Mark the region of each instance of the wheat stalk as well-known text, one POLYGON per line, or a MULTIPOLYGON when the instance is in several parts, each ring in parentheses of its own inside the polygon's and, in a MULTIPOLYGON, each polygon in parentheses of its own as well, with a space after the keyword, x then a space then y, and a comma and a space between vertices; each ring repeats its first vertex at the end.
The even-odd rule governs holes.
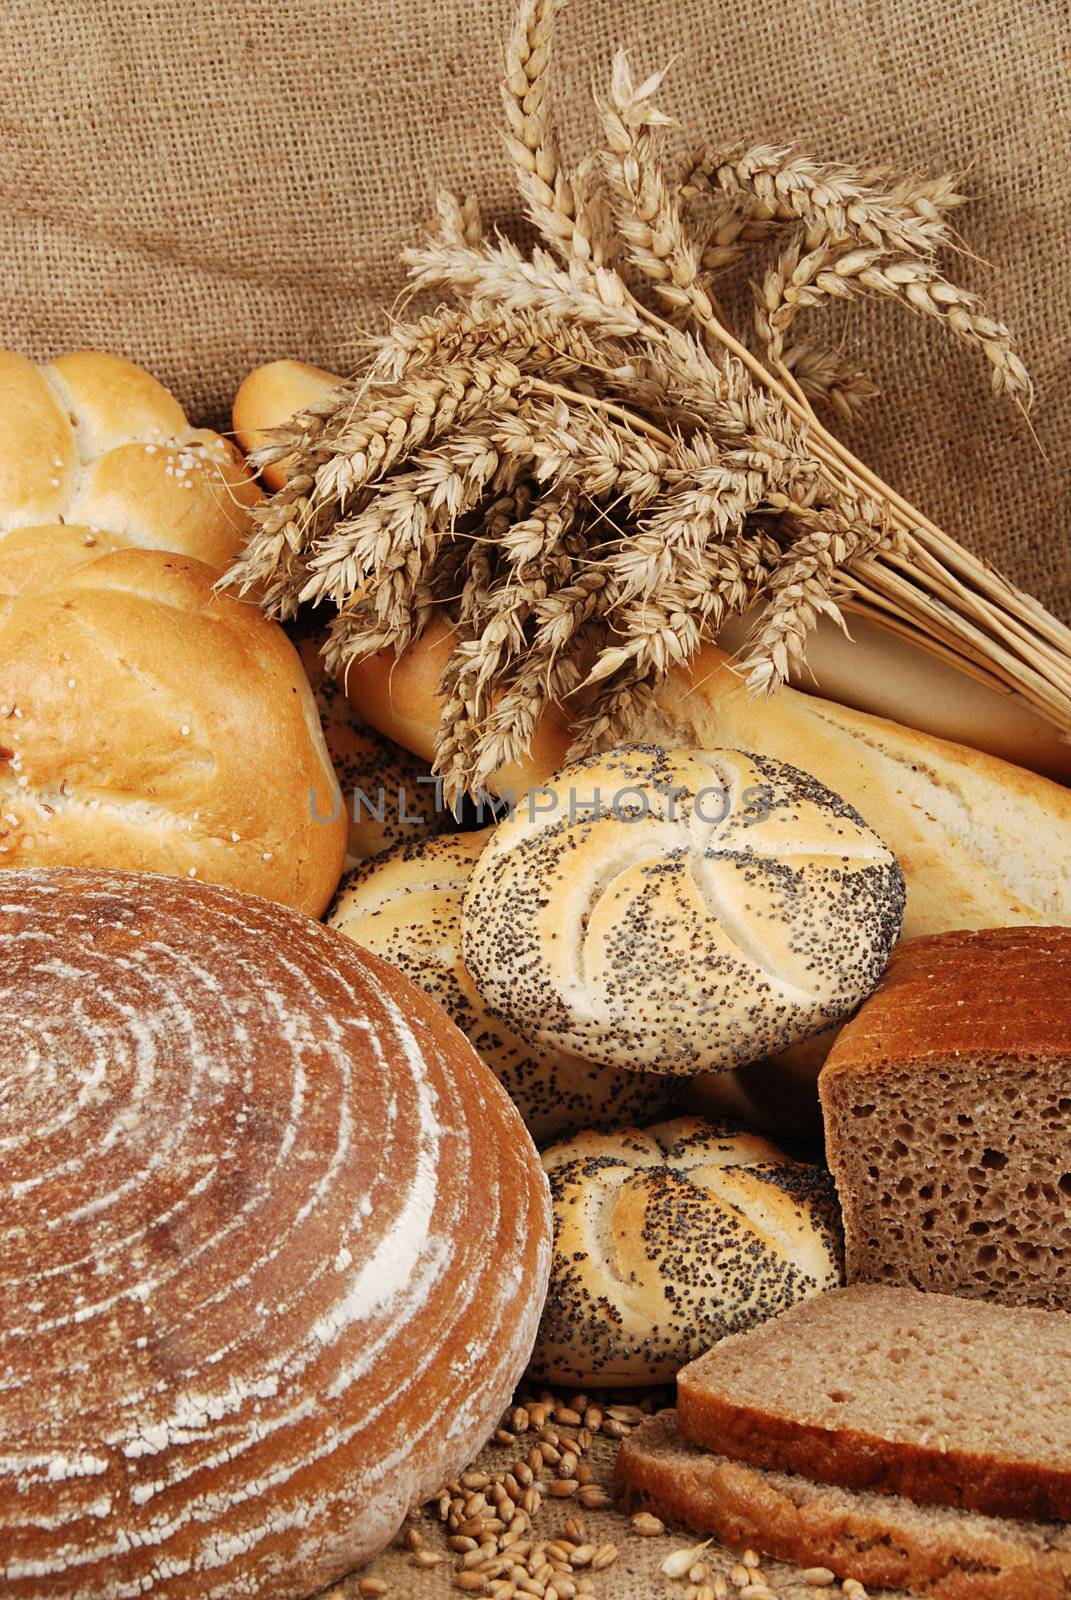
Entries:
POLYGON ((1026 409, 1031 384, 1006 327, 942 272, 937 251, 960 245, 948 219, 963 199, 952 180, 847 168, 773 145, 696 150, 683 164, 666 164, 669 120, 657 105, 662 73, 635 82, 620 52, 597 108, 602 147, 575 167, 564 163, 551 109, 550 54, 560 0, 523 0, 506 51, 503 97, 509 150, 526 213, 545 243, 525 252, 504 236, 486 237, 476 201, 441 193, 427 238, 405 253, 412 293, 430 290, 456 302, 409 321, 398 315, 359 376, 280 431, 260 459, 295 458, 294 476, 269 504, 226 582, 254 585, 273 614, 291 615, 302 600, 337 606, 324 657, 332 671, 383 647, 401 653, 443 609, 454 627, 435 762, 451 800, 523 755, 547 706, 567 705, 579 751, 628 737, 663 679, 735 612, 755 615, 740 669, 756 692, 770 692, 805 661, 808 637, 818 618, 864 613, 1071 730, 1071 631, 936 527, 851 452, 814 413, 817 402, 848 418, 875 389, 845 355, 798 336, 797 319, 835 301, 878 296, 927 317, 984 354, 997 391, 1026 409), (711 283, 776 236, 777 253, 753 286, 758 354, 728 326, 711 283))

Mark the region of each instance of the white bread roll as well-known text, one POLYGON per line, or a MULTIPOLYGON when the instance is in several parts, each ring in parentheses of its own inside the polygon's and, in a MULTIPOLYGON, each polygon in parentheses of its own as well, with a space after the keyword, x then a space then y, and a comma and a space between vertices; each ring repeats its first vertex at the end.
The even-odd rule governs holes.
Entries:
POLYGON ((254 606, 214 592, 215 572, 199 562, 155 551, 128 549, 106 555, 0 606, 0 866, 114 866, 224 883, 321 915, 342 873, 347 823, 312 696, 296 652, 283 632, 254 606))
POLYGON ((491 829, 405 842, 346 878, 327 918, 328 924, 391 962, 438 1000, 507 1090, 538 1144, 584 1126, 604 1128, 657 1116, 667 1110, 675 1085, 662 1075, 615 1070, 522 1041, 483 1000, 465 966, 461 949, 461 902, 473 869, 491 829))
MULTIPOLYGON (((1071 783, 1071 744, 1025 703, 988 688, 969 675, 869 619, 851 615, 849 637, 830 619, 821 618, 810 640, 806 667, 792 673, 795 687, 992 754, 1062 781, 1071 783)), ((440 647, 448 624, 434 625, 396 666, 392 651, 354 663, 348 674, 348 691, 357 710, 374 726, 430 761, 439 714, 439 679, 446 659, 440 647)), ((325 398, 343 381, 338 375, 290 359, 255 368, 242 383, 234 402, 233 423, 237 438, 246 450, 266 441, 265 430, 282 425, 300 409, 325 398)), ((556 711, 538 727, 531 759, 522 769, 496 781, 496 793, 545 781, 564 761, 569 742, 565 718, 556 711)), ((717 642, 729 651, 739 648, 748 633, 748 619, 731 619, 717 642)), ((288 476, 288 461, 267 468, 262 475, 269 489, 280 488, 288 476)))
POLYGON ((681 1366, 724 1336, 750 1328, 802 1299, 842 1283, 839 1217, 832 1182, 825 1169, 792 1161, 771 1144, 734 1124, 684 1118, 602 1137, 583 1135, 545 1151, 542 1162, 550 1177, 554 1220, 554 1243, 549 1292, 532 1360, 532 1374, 547 1381, 589 1387, 644 1385, 672 1380, 681 1366))
POLYGON ((327 748, 340 787, 348 828, 345 866, 347 870, 399 842, 442 831, 451 821, 451 815, 427 766, 418 757, 366 725, 332 679, 325 673, 320 653, 323 635, 301 638, 297 647, 315 700, 327 748))
POLYGON ((508 1099, 443 1012, 399 973, 311 920, 248 895, 139 875, 77 871, 4 873, 0 909, 0 999, 5 1042, 0 1261, 0 1589, 7 1600, 101 1600, 152 1593, 178 1600, 298 1600, 345 1574, 391 1540, 408 1509, 462 1469, 494 1428, 528 1357, 545 1291, 551 1237, 547 1185, 531 1143, 508 1099))
MULTIPOLYGON (((302 361, 285 358, 254 368, 242 382, 235 396, 232 407, 232 426, 237 443, 248 453, 271 442, 271 431, 284 425, 298 412, 330 395, 344 380, 339 376, 302 361)), ((289 475, 289 457, 264 467, 260 475, 268 489, 274 491, 282 487, 289 475)))
POLYGON ((688 1075, 750 1062, 847 1016, 877 983, 899 931, 904 893, 901 871, 881 840, 842 799, 791 766, 735 750, 667 750, 636 745, 571 764, 536 799, 494 830, 472 876, 463 907, 463 957, 487 1003, 510 1019, 524 1037, 613 1066, 688 1075))
POLYGON ((236 553, 261 494, 236 447, 212 431, 192 428, 177 400, 145 370, 117 356, 89 351, 68 354, 41 368, 13 352, 0 352, 0 531, 0 593, 20 592, 30 578, 29 556, 37 548, 45 577, 55 576, 54 558, 70 567, 81 547, 84 560, 107 549, 133 546, 179 552, 222 570, 236 553))

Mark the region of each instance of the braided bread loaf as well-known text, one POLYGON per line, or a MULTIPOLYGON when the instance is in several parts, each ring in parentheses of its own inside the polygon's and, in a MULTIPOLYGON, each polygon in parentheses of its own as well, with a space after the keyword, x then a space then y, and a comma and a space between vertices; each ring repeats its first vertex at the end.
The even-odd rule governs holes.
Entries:
POLYGON ((549 1293, 532 1361, 533 1372, 549 1381, 588 1387, 648 1384, 671 1380, 681 1366, 725 1335, 746 1329, 842 1281, 839 1215, 832 1181, 826 1169, 790 1160, 775 1145, 735 1124, 684 1117, 656 1126, 607 1135, 583 1134, 544 1152, 543 1163, 550 1176, 554 1219, 554 1246, 549 1293))
POLYGON ((35 871, 0 874, 0 1006, 4 1027, 0 1259, 0 1589, 7 1600, 114 1600, 151 1591, 175 1600, 246 1600, 306 1596, 350 1570, 392 1538, 408 1507, 457 1474, 494 1427, 528 1358, 545 1290, 549 1253, 547 1182, 511 1103, 440 1009, 396 971, 313 921, 248 895, 129 873, 35 871))
POLYGON ((851 806, 793 766, 736 750, 671 750, 637 745, 573 763, 494 831, 474 871, 463 906, 463 957, 486 1001, 526 1038, 612 1066, 686 1074, 732 1067, 768 1054, 849 1014, 876 985, 900 928, 904 897, 903 877, 892 855, 851 806))
POLYGON ((131 545, 183 553, 220 570, 230 562, 248 525, 250 510, 262 497, 237 448, 215 432, 191 427, 179 402, 145 370, 117 356, 87 351, 68 354, 42 368, 12 352, 0 352, 0 541, 0 593, 19 593, 39 577, 51 579, 97 554, 131 545))
POLYGON ((464 965, 461 950, 461 902, 467 882, 491 832, 487 830, 406 841, 346 879, 327 919, 331 926, 392 962, 440 1002, 511 1095, 535 1140, 540 1143, 581 1127, 610 1127, 663 1114, 669 1105, 674 1082, 661 1075, 616 1070, 521 1041, 502 1017, 487 1007, 464 965))

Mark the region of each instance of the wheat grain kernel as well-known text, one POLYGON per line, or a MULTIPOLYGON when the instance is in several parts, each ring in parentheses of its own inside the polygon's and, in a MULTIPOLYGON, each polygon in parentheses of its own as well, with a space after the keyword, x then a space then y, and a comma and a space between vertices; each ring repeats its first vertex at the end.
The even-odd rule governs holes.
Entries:
POLYGON ((462 1474, 460 1481, 462 1487, 471 1491, 486 1489, 491 1483, 490 1475, 480 1471, 469 1471, 462 1474))
POLYGON ((494 1438, 495 1442, 508 1448, 514 1447, 517 1441, 515 1436, 512 1432, 501 1428, 495 1431, 494 1438))
POLYGON ((418 1549, 410 1557, 409 1565, 419 1569, 430 1569, 439 1565, 443 1562, 444 1558, 441 1553, 425 1549, 418 1549))
POLYGON ((415 1527, 410 1527, 406 1532, 404 1538, 404 1543, 406 1548, 411 1551, 416 1551, 422 1548, 424 1540, 419 1531, 415 1527))
POLYGON ((696 1585, 700 1585, 704 1583, 709 1576, 709 1570, 706 1563, 700 1561, 694 1564, 687 1574, 690 1582, 696 1585))
POLYGON ((590 1510, 606 1510, 612 1508, 613 1504, 612 1498, 600 1485, 592 1484, 580 1487, 577 1498, 584 1508, 590 1510))
POLYGON ((570 1407, 560 1405, 555 1408, 556 1420, 563 1425, 572 1426, 578 1426, 582 1424, 583 1419, 582 1415, 570 1407))
POLYGON ((577 1480, 573 1478, 567 1479, 558 1479, 550 1483, 548 1487, 548 1494, 555 1498, 567 1498, 575 1495, 580 1486, 577 1480))
POLYGON ((696 1600, 715 1600, 715 1591, 711 1584, 704 1583, 698 1586, 696 1596, 696 1600))
POLYGON ((487 1580, 483 1575, 469 1571, 464 1571, 457 1574, 454 1580, 454 1587, 465 1592, 475 1594, 484 1594, 487 1590, 487 1580))
POLYGON ((598 1547, 590 1563, 592 1571, 606 1570, 616 1560, 618 1553, 617 1546, 609 1542, 598 1547))
POLYGON ((582 1519, 575 1515, 570 1515, 563 1525, 563 1529, 566 1539, 579 1543, 586 1543, 586 1529, 582 1519))
POLYGON ((738 1562, 730 1572, 729 1577, 730 1582, 738 1589, 746 1587, 751 1582, 751 1575, 748 1569, 738 1562))
POLYGON ((728 1600, 729 1592, 729 1586, 723 1575, 716 1575, 712 1585, 714 1592, 715 1600, 728 1600))
POLYGON ((477 1548, 477 1541, 469 1536, 455 1534, 446 1539, 449 1548, 459 1553, 464 1553, 477 1548))
POLYGON ((389 1593, 389 1584, 383 1580, 373 1577, 365 1577, 358 1581, 358 1594, 368 1600, 374 1600, 389 1593))
POLYGON ((741 1564, 748 1568, 759 1568, 761 1561, 759 1554, 751 1548, 746 1548, 741 1556, 741 1564))
POLYGON ((827 1567, 818 1566, 802 1570, 800 1574, 800 1580, 814 1587, 826 1587, 832 1585, 836 1579, 833 1571, 827 1567))
POLYGON ((665 1524, 656 1516, 648 1512, 638 1512, 631 1517, 630 1526, 635 1533, 643 1537, 651 1537, 659 1535, 665 1532, 665 1524))
POLYGON ((694 1563, 695 1550, 681 1549, 667 1555, 660 1564, 660 1570, 662 1574, 670 1578, 684 1578, 694 1563))

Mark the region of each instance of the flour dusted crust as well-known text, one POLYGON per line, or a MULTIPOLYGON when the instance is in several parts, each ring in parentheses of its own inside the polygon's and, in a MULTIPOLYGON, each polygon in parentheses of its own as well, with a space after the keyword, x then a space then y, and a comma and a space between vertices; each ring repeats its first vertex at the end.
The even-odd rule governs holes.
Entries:
POLYGON ((20 592, 39 578, 54 579, 58 563, 68 569, 110 549, 135 546, 183 553, 222 570, 236 553, 261 495, 236 446, 210 430, 192 428, 177 400, 144 369, 120 357, 94 351, 74 352, 40 367, 11 351, 0 352, 0 534, 0 594, 20 592))
POLYGON ((808 1297, 842 1282, 839 1216, 831 1180, 824 1169, 788 1159, 774 1144, 734 1123, 683 1117, 650 1127, 609 1134, 583 1133, 544 1152, 554 1209, 554 1246, 549 1293, 532 1361, 533 1373, 552 1382, 595 1387, 672 1381, 680 1367, 726 1335, 743 1331, 808 1297))
POLYGON ((439 1008, 391 967, 311 920, 250 896, 137 874, 32 871, 0 874, 0 1007, 4 1026, 0 1260, 0 1589, 7 1600, 116 1600, 158 1591, 175 1600, 305 1597, 348 1571, 391 1539, 407 1508, 459 1472, 492 1430, 528 1357, 545 1288, 550 1246, 546 1178, 509 1100, 439 1008))
POLYGON ((331 926, 390 961, 436 998, 504 1085, 539 1144, 578 1128, 606 1128, 656 1116, 668 1109, 673 1083, 663 1075, 618 1071, 524 1042, 512 1031, 507 1021, 486 1006, 464 964, 461 952, 461 900, 474 865, 486 843, 490 829, 480 831, 410 839, 347 877, 327 918, 331 926))
POLYGON ((724 1069, 758 1059, 849 1014, 877 982, 901 926, 903 878, 892 855, 851 806, 797 768, 742 750, 675 750, 639 744, 572 763, 537 797, 494 831, 472 877, 463 907, 464 960, 488 1004, 508 1017, 523 1037, 609 1065, 682 1075, 724 1069))
POLYGON ((321 915, 337 886, 343 863, 347 824, 311 693, 296 653, 282 630, 255 607, 214 591, 215 572, 199 562, 153 550, 123 549, 66 572, 0 605, 0 867, 110 866, 224 883, 321 915))

